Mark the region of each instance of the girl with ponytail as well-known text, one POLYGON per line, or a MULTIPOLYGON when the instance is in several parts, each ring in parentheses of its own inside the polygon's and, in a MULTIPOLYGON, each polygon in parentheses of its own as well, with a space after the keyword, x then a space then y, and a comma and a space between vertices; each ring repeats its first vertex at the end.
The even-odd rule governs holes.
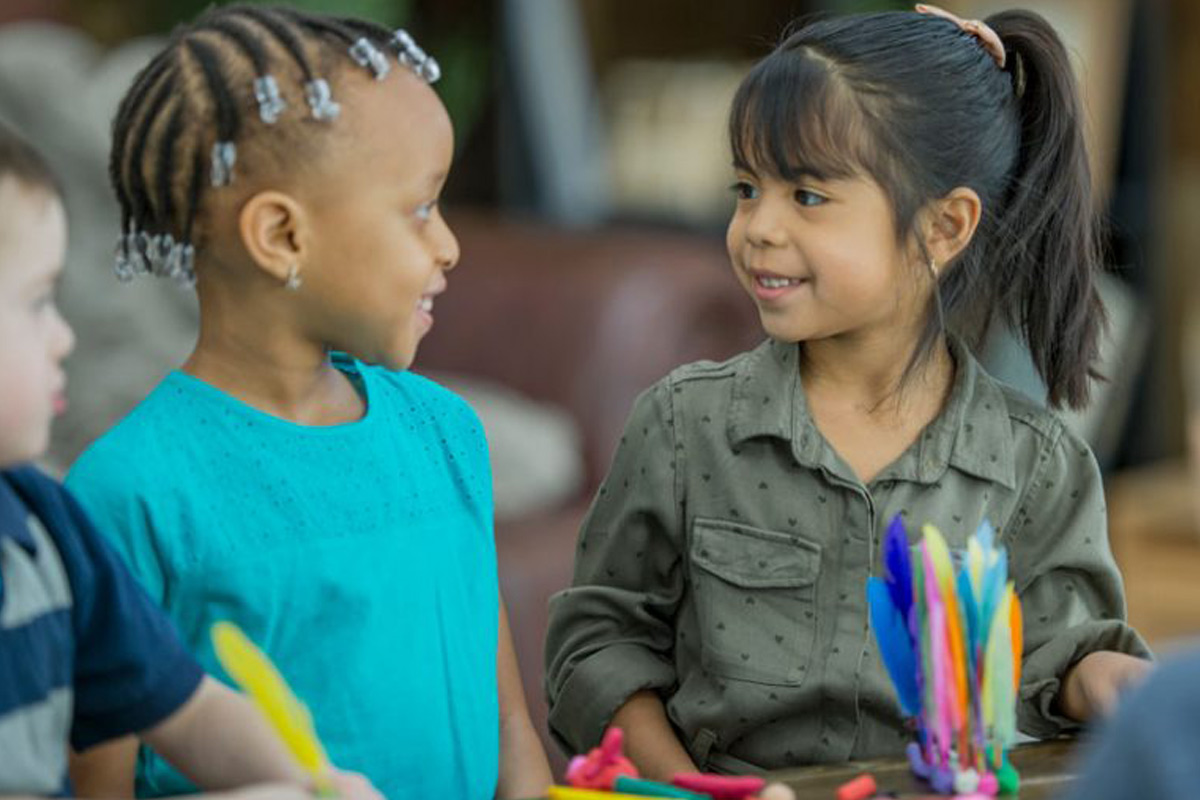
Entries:
POLYGON ((867 624, 865 579, 880 572, 881 534, 897 515, 913 530, 931 522, 959 548, 984 520, 996 527, 1008 553, 1026 624, 1018 719, 1025 734, 1050 738, 1108 709, 1119 690, 1145 672, 1149 652, 1125 620, 1122 583, 1108 545, 1101 477, 1091 452, 1050 409, 996 382, 971 355, 992 320, 1007 322, 1025 339, 1055 407, 1086 404, 1105 316, 1094 282, 1100 261, 1079 98, 1065 48, 1053 29, 1037 14, 1015 10, 972 22, 920 5, 916 11, 827 19, 796 30, 750 72, 734 98, 729 125, 737 202, 726 236, 734 273, 758 308, 768 341, 726 363, 683 366, 639 398, 611 471, 581 532, 573 586, 552 600, 547 662, 552 730, 577 753, 595 745, 610 722, 625 727, 629 753, 649 777, 698 768, 742 771, 897 754, 909 737, 867 624))

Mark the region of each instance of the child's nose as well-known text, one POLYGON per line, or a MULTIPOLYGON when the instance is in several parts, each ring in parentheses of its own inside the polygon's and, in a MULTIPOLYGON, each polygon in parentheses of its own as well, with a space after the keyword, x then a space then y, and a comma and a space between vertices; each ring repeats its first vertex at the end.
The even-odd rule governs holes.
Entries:
POLYGON ((53 339, 54 355, 59 360, 66 358, 74 349, 76 338, 73 329, 56 309, 55 314, 55 322, 56 328, 53 339))
POLYGON ((746 226, 746 238, 750 244, 760 247, 778 246, 783 244, 786 239, 786 233, 783 221, 782 209, 779 204, 765 198, 750 211, 746 226))
POLYGON ((460 250, 457 238, 443 218, 441 224, 441 231, 436 244, 435 255, 439 268, 445 271, 450 271, 457 265, 460 255, 460 250))

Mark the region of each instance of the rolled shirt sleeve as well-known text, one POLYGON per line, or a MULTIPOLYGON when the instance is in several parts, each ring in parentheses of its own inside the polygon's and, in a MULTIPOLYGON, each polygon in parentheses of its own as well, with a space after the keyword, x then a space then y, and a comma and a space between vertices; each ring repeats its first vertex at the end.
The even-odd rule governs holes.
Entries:
POLYGON ((1100 471, 1088 446, 1060 425, 1058 435, 1048 439, 1039 457, 1035 475, 1007 535, 1024 620, 1025 654, 1018 704, 1018 725, 1023 732, 1039 738, 1050 738, 1078 725, 1059 711, 1057 700, 1065 674, 1083 657, 1095 651, 1111 650, 1149 659, 1151 650, 1127 622, 1122 578, 1111 553, 1107 532, 1105 501, 1100 471))
POLYGON ((552 597, 546 647, 547 691, 550 707, 549 727, 560 743, 574 753, 596 746, 614 714, 634 692, 645 689, 667 689, 677 682, 673 657, 675 618, 684 589, 680 474, 683 452, 675 442, 670 384, 666 380, 639 396, 607 477, 583 525, 578 544, 572 586, 552 597))

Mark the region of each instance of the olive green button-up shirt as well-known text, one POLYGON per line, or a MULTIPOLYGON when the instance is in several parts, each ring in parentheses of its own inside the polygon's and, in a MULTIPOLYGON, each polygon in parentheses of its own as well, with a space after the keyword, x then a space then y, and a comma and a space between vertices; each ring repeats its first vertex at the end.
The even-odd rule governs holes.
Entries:
POLYGON ((546 651, 551 730, 568 749, 579 752, 596 745, 616 710, 638 689, 657 690, 684 745, 703 769, 742 771, 896 754, 910 738, 868 625, 865 579, 881 572, 880 541, 890 519, 899 513, 914 536, 926 521, 940 528, 952 548, 962 548, 983 519, 993 522, 1005 547, 1025 618, 1025 652, 1017 721, 1022 731, 1037 737, 1053 736, 1072 724, 1056 713, 1055 697, 1067 668, 1099 648, 1149 655, 1140 637, 1126 624, 1122 582, 1109 548, 1100 474, 1091 451, 1050 412, 988 376, 958 341, 950 343, 957 371, 946 407, 907 451, 865 486, 823 438, 808 412, 797 363, 798 345, 770 341, 725 363, 700 362, 678 369, 638 398, 612 467, 580 532, 573 585, 552 598, 546 651))

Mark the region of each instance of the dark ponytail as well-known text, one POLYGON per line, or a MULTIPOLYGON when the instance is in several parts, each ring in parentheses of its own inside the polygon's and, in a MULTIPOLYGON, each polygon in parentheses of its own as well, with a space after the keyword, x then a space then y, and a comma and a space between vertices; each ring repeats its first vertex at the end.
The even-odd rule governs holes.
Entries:
POLYGON ((1083 113, 1067 52, 1058 36, 1042 17, 1022 10, 996 14, 987 20, 1004 42, 1012 75, 1021 133, 1017 162, 1006 198, 998 210, 998 233, 990 277, 993 295, 1015 329, 1020 330, 1030 349, 1033 361, 1047 386, 1052 405, 1085 406, 1099 351, 1099 339, 1105 324, 1105 314, 1094 280, 1100 261, 1090 170, 1083 130, 1083 113))
MULTIPOLYGON (((907 11, 822 19, 791 34, 745 78, 734 99, 729 127, 734 164, 790 181, 802 173, 839 177, 866 174, 879 184, 892 202, 896 232, 903 242, 913 241, 921 208, 961 186, 973 189, 982 201, 982 216, 972 241, 942 273, 906 378, 920 365, 949 326, 977 347, 997 314, 1021 334, 1046 385, 1051 405, 1085 405, 1106 318, 1093 281, 1100 261, 1080 103, 1065 47, 1044 18, 1030 12, 1012 11, 988 18, 1008 51, 1003 70, 977 40, 950 21, 907 11)), ((929 280, 923 268, 913 279, 929 280)))

